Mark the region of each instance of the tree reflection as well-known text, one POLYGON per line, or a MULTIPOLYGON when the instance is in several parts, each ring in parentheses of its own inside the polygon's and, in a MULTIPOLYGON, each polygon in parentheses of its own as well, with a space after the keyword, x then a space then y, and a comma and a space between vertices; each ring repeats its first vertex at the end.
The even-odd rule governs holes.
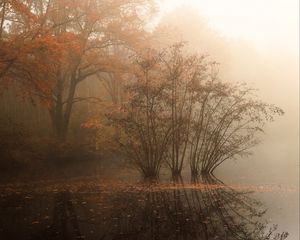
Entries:
POLYGON ((212 239, 233 240, 284 240, 289 234, 285 232, 277 233, 276 227, 263 220, 266 211, 260 202, 250 196, 250 192, 237 190, 225 185, 224 183, 212 176, 204 176, 197 178, 192 178, 188 184, 180 178, 174 179, 171 183, 151 182, 144 182, 128 186, 128 185, 111 186, 106 190, 102 188, 94 192, 63 192, 45 197, 33 196, 29 199, 25 197, 10 196, 0 206, 11 206, 3 209, 3 214, 0 218, 3 226, 0 232, 0 239, 64 239, 131 240, 208 240, 212 239), (16 206, 22 206, 16 213, 16 206), (49 215, 48 220, 43 219, 45 215, 49 215), (17 226, 19 231, 14 231, 17 226))
POLYGON ((262 217, 267 210, 264 210, 259 202, 249 197, 249 192, 236 191, 212 176, 207 176, 199 178, 193 178, 191 184, 184 185, 182 180, 178 179, 171 185, 167 187, 161 187, 157 184, 145 184, 139 192, 129 193, 120 198, 115 198, 114 209, 113 228, 106 239, 204 239, 240 239, 267 240, 272 239, 281 240, 287 238, 288 232, 276 233, 276 226, 269 227, 267 222, 263 222, 262 217))
POLYGON ((57 194, 54 198, 53 215, 52 224, 36 234, 33 234, 33 237, 30 239, 43 239, 47 240, 54 239, 60 240, 83 239, 83 237, 80 230, 76 212, 73 203, 70 192, 66 191, 57 194))

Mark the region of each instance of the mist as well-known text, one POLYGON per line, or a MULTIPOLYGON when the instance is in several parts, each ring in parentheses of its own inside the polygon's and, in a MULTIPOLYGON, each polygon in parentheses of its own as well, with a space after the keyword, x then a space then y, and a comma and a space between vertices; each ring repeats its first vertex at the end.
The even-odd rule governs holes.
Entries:
MULTIPOLYGON (((215 18, 205 15, 205 8, 197 9, 196 4, 182 4, 178 2, 178 6, 164 14, 161 21, 164 25, 157 28, 163 31, 170 30, 166 37, 169 41, 171 36, 176 35, 178 41, 186 41, 190 43, 190 51, 203 53, 220 63, 220 76, 226 81, 242 81, 259 90, 258 95, 267 102, 273 103, 284 109, 285 113, 280 119, 266 127, 262 143, 256 147, 251 156, 241 159, 228 161, 216 171, 222 178, 235 183, 243 182, 248 183, 285 184, 299 186, 299 29, 299 24, 295 14, 286 19, 287 9, 281 9, 275 17, 269 19, 273 26, 267 27, 263 33, 259 32, 260 28, 259 15, 256 20, 253 14, 251 18, 257 25, 257 31, 247 36, 232 35, 221 30, 222 26, 209 22, 215 18), (236 172, 235 177, 232 176, 232 172, 236 172), (277 26, 275 35, 273 29, 277 26), (260 37, 255 36, 260 33, 260 37)), ((260 6, 271 15, 273 2, 260 6)), ((293 220, 286 221, 285 225, 295 227, 298 217, 294 216, 293 220)), ((298 196, 290 201, 295 205, 299 200, 298 196)), ((271 217, 278 218, 282 212, 278 212, 271 217)), ((275 201, 269 200, 269 204, 273 205, 275 201)), ((164 8, 168 10, 168 2, 164 8)), ((295 237, 300 231, 296 230, 295 237)))
MULTIPOLYGON (((169 31, 166 38, 170 41, 170 35, 174 37, 178 41, 187 41, 189 44, 190 51, 206 54, 211 58, 220 64, 220 76, 226 81, 230 81, 247 82, 252 88, 257 88, 260 98, 270 103, 274 103, 284 109, 285 115, 280 119, 271 125, 267 127, 263 143, 250 159, 245 160, 244 167, 249 172, 253 171, 257 165, 267 167, 275 164, 281 171, 274 175, 280 175, 280 181, 293 182, 298 185, 298 181, 299 131, 299 73, 298 44, 294 42, 296 39, 290 39, 288 35, 279 39, 269 38, 270 32, 265 32, 266 37, 265 42, 269 40, 270 44, 258 43, 250 39, 243 39, 225 36, 212 27, 208 19, 203 16, 196 10, 189 5, 180 5, 180 7, 176 8, 162 17, 161 21, 163 25, 158 27, 158 31, 169 31), (286 41, 283 47, 283 41, 286 41)), ((298 32, 296 26, 289 32, 298 32)), ((280 28, 277 34, 280 35, 280 28)))
POLYGON ((183 240, 212 239, 299 240, 299 2, 295 0, 210 0, 150 0, 74 1, 48 0, 4 1, 0 2, 0 239, 179 239, 183 240))

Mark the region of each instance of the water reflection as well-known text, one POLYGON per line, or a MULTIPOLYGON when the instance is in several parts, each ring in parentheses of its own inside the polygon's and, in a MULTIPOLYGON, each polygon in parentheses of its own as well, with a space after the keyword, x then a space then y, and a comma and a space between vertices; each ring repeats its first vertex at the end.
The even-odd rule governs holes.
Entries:
POLYGON ((113 219, 112 225, 116 226, 109 235, 114 239, 253 239, 257 240, 262 239, 286 239, 287 233, 275 234, 276 226, 267 230, 267 223, 262 221, 262 217, 265 212, 260 203, 249 197, 247 192, 239 192, 227 187, 220 181, 212 177, 204 177, 200 179, 192 179, 192 185, 184 186, 182 179, 177 179, 173 186, 160 188, 161 187, 151 184, 147 185, 138 193, 130 193, 124 198, 114 198, 115 217, 113 219), (127 201, 127 204, 120 204, 121 199, 127 201))
POLYGON ((31 239, 46 239, 44 240, 53 239, 79 239, 83 238, 82 234, 81 234, 79 225, 76 212, 72 201, 70 192, 66 191, 67 192, 61 192, 57 194, 54 199, 54 204, 53 213, 52 224, 47 226, 45 229, 32 236, 31 239))
POLYGON ((1 239, 100 239, 107 240, 128 239, 132 240, 139 239, 147 240, 154 239, 202 240, 213 239, 281 240, 287 237, 287 233, 276 233, 276 226, 270 226, 263 218, 265 210, 261 204, 250 196, 249 192, 236 190, 227 186, 222 182, 212 176, 207 176, 200 178, 193 178, 190 183, 184 183, 182 179, 178 178, 169 183, 145 182, 130 186, 115 188, 110 191, 101 190, 94 193, 70 192, 66 191, 47 195, 43 194, 34 196, 29 200, 28 196, 18 195, 11 195, 2 199, 0 207, 2 215, 0 219, 1 226, 0 233, 1 239))

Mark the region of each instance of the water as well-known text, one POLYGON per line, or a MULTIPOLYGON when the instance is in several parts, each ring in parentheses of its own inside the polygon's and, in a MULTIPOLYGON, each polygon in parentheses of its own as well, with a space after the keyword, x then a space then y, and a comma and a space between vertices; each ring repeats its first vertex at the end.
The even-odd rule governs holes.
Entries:
POLYGON ((289 209, 296 206, 292 199, 298 196, 298 189, 291 186, 262 185, 248 184, 237 182, 226 183, 212 176, 195 179, 190 179, 187 174, 184 179, 170 180, 167 174, 162 174, 161 180, 153 181, 142 181, 132 171, 121 174, 114 177, 85 178, 59 182, 40 182, 35 184, 5 185, 1 186, 0 217, 0 235, 2 240, 21 239, 130 239, 184 239, 188 240, 207 239, 251 239, 256 240, 279 239, 285 239, 287 228, 289 232, 288 239, 297 239, 297 226, 294 218, 298 213, 292 214, 289 209))
POLYGON ((288 239, 293 240, 299 240, 299 157, 298 150, 291 151, 291 146, 298 145, 294 143, 289 145, 289 147, 283 146, 278 146, 273 143, 271 147, 264 144, 257 148, 253 156, 235 161, 226 162, 216 173, 218 177, 228 184, 240 185, 244 186, 247 185, 254 186, 259 190, 254 192, 253 196, 263 204, 267 210, 267 211, 264 217, 274 224, 278 224, 278 228, 282 231, 288 231, 289 235, 288 239), (284 152, 284 147, 288 148, 284 152), (267 152, 266 149, 272 149, 267 152))

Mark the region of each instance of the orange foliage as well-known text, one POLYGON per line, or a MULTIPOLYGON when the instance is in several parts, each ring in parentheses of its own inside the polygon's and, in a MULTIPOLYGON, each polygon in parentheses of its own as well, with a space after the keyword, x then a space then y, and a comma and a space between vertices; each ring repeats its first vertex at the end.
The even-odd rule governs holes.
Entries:
POLYGON ((32 1, 27 0, 23 1, 8 1, 8 10, 4 15, 9 27, 1 26, 0 45, 0 86, 6 86, 10 83, 17 83, 21 90, 20 94, 23 99, 39 100, 50 112, 51 120, 56 124, 63 124, 57 127, 58 131, 66 133, 68 126, 73 104, 84 99, 84 97, 79 97, 75 94, 78 83, 100 73, 112 73, 118 75, 127 74, 129 69, 128 62, 129 54, 119 54, 113 50, 114 45, 126 49, 132 53, 141 47, 147 36, 144 26, 148 7, 150 10, 152 0, 114 0, 106 1, 94 0, 88 1, 74 0, 32 1))

